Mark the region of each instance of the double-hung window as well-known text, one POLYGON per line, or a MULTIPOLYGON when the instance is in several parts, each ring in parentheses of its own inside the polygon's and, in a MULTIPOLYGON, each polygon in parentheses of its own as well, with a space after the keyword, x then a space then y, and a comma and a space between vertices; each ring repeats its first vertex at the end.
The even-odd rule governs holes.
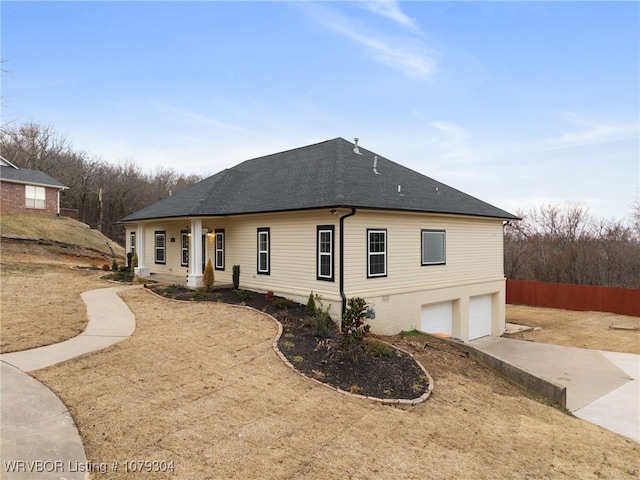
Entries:
POLYGON ((155 263, 160 264, 166 264, 166 231, 156 231, 155 234, 154 244, 155 252, 155 263))
POLYGON ((387 275, 387 233, 386 229, 367 229, 367 277, 382 277, 387 275))
POLYGON ((215 232, 215 243, 214 247, 215 251, 215 270, 224 270, 225 266, 225 254, 224 256, 225 241, 224 237, 225 233, 223 229, 216 229, 215 232))
POLYGON ((258 231, 257 248, 258 252, 257 261, 257 273, 268 275, 270 274, 270 228, 259 228, 258 231))
POLYGON ((26 208, 42 209, 46 208, 46 191, 44 187, 29 185, 25 185, 26 208))
POLYGON ((317 279, 319 280, 334 281, 334 226, 330 225, 331 226, 317 226, 317 279))
POLYGON ((186 231, 181 231, 181 266, 189 266, 189 233, 186 231))
POLYGON ((421 230, 422 238, 422 259, 421 261, 422 265, 434 265, 445 264, 446 258, 446 235, 444 230, 421 230))

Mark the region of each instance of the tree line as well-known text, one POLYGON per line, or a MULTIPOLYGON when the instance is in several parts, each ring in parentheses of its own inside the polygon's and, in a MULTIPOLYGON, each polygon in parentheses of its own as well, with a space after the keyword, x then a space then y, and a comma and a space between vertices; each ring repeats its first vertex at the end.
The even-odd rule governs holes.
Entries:
POLYGON ((61 192, 61 207, 78 210, 78 219, 96 229, 120 244, 124 244, 123 226, 115 223, 130 214, 201 180, 201 176, 180 174, 171 169, 159 167, 152 173, 146 173, 133 161, 126 161, 116 165, 110 164, 92 154, 74 148, 64 136, 56 132, 51 126, 30 122, 17 126, 4 126, 0 132, 0 154, 17 167, 45 172, 69 188, 61 192))
MULTIPOLYGON (((632 224, 614 220, 599 220, 592 217, 585 208, 577 205, 549 205, 516 212, 523 220, 506 223, 504 231, 504 265, 507 278, 578 284, 597 285, 632 288, 640 288, 640 201, 632 210, 632 224)), ((110 164, 91 154, 73 148, 64 136, 59 134, 50 126, 30 122, 14 127, 3 127, 0 131, 0 154, 19 167, 43 171, 70 188, 61 193, 62 208, 78 209, 78 219, 97 229, 120 244, 124 244, 124 230, 116 222, 130 214, 201 180, 201 176, 180 174, 170 169, 159 167, 152 173, 145 173, 132 160, 116 165, 110 164)))
POLYGON ((586 208, 574 204, 558 205, 549 205, 516 212, 523 220, 506 223, 505 228, 504 246, 505 274, 507 278, 548 282, 631 288, 640 288, 640 201, 632 209, 632 222, 597 219, 591 216, 586 208))

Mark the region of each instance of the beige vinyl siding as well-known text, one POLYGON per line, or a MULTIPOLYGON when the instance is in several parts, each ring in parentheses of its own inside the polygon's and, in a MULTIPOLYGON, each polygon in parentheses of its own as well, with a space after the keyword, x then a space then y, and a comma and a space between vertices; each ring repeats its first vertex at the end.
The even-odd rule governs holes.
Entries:
POLYGON ((503 244, 502 221, 476 218, 403 213, 394 213, 358 211, 356 215, 345 220, 345 290, 349 296, 354 291, 366 294, 404 292, 481 282, 503 278, 503 244), (367 278, 367 229, 387 229, 387 277, 367 278), (445 230, 446 234, 446 263, 442 265, 421 265, 421 233, 423 229, 445 230))
POLYGON ((503 233, 501 220, 454 216, 366 211, 358 210, 356 215, 345 220, 345 292, 347 297, 359 296, 365 298, 376 310, 376 319, 370 321, 373 332, 380 334, 395 334, 402 330, 420 329, 422 305, 448 301, 453 302, 453 324, 454 336, 467 341, 469 333, 468 324, 469 296, 492 294, 492 335, 501 335, 504 330, 504 309, 505 283, 503 271, 503 233), (387 273, 385 277, 367 278, 367 229, 387 229, 387 273), (421 233, 423 229, 442 230, 446 232, 446 263, 442 265, 421 265, 421 233))
MULTIPOLYGON (((311 291, 322 296, 327 303, 340 300, 338 274, 334 275, 334 282, 317 280, 317 251, 316 238, 318 225, 334 225, 336 230, 334 241, 334 271, 338 272, 338 215, 333 215, 327 210, 261 215, 247 215, 223 218, 216 222, 216 228, 224 228, 226 236, 226 266, 225 273, 231 282, 232 265, 239 264, 241 269, 240 284, 242 288, 264 292, 271 290, 277 295, 282 295, 305 304, 311 291), (257 273, 257 236, 258 228, 270 228, 270 273, 265 275, 257 273)), ((339 305, 331 310, 340 312, 339 305)), ((215 273, 218 280, 219 272, 215 273)))
MULTIPOLYGON (((470 217, 358 210, 356 214, 345 219, 344 274, 346 297, 364 297, 376 309, 376 318, 370 322, 374 333, 389 334, 420 328, 422 306, 445 301, 453 302, 453 335, 466 341, 469 337, 469 297, 481 295, 492 295, 492 335, 501 335, 504 330, 505 281, 503 271, 503 233, 501 220, 470 217), (367 229, 386 230, 387 274, 383 277, 367 278, 367 229), (422 265, 422 230, 441 230, 446 232, 446 263, 441 265, 422 265)), ((340 282, 340 217, 349 213, 350 209, 339 209, 334 215, 327 209, 312 211, 202 218, 202 228, 212 232, 216 229, 225 229, 225 271, 215 270, 215 283, 219 285, 232 284, 233 265, 241 266, 240 287, 262 293, 269 291, 305 304, 311 291, 322 296, 324 305, 331 306, 332 317, 337 320, 341 311, 340 282), (317 229, 319 225, 334 227, 333 261, 334 281, 317 280, 317 229), (270 271, 268 275, 257 274, 258 228, 270 228, 270 271)), ((152 221, 145 224, 145 251, 146 265, 152 272, 187 276, 189 269, 180 265, 180 232, 190 226, 190 219, 152 221), (160 265, 154 263, 154 233, 165 229, 167 237, 166 264, 160 265)), ((215 235, 207 236, 207 258, 213 258, 215 235)), ((130 225, 127 232, 137 227, 130 225)))

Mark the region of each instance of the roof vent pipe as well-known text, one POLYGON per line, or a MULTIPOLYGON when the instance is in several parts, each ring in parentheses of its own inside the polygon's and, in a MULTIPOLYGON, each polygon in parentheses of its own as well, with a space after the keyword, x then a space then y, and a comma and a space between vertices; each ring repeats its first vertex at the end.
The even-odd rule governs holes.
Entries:
POLYGON ((355 145, 353 150, 355 154, 361 155, 361 151, 360 153, 358 145, 359 138, 355 137, 354 140, 355 145))
POLYGON ((374 158, 373 168, 373 172, 377 175, 381 175, 377 170, 377 162, 378 158, 376 155, 374 158))

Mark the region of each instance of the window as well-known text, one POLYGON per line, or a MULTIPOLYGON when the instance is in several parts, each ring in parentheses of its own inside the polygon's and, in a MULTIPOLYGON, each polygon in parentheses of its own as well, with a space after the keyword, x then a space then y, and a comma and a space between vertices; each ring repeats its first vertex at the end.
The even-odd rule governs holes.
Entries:
POLYGON ((131 233, 130 231, 130 251, 133 255, 135 253, 136 245, 136 232, 132 231, 131 233))
POLYGON ((270 273, 270 228, 258 228, 258 246, 257 273, 269 275, 270 273))
POLYGON ((334 226, 317 226, 317 279, 321 280, 334 281, 334 258, 333 254, 334 232, 334 226))
POLYGON ((225 266, 224 245, 224 229, 215 230, 215 268, 217 270, 224 270, 225 266))
POLYGON ((162 231, 155 231, 155 239, 154 243, 155 251, 155 263, 160 264, 166 264, 166 232, 162 231))
POLYGON ((189 233, 186 231, 181 231, 181 266, 189 266, 189 233))
POLYGON ((379 277, 387 275, 387 255, 386 250, 387 230, 377 230, 367 229, 368 245, 367 250, 368 258, 367 267, 368 265, 367 277, 379 277))
POLYGON ((46 191, 44 187, 35 186, 31 185, 26 185, 25 188, 26 204, 26 208, 42 209, 46 208, 46 191))
POLYGON ((422 265, 433 265, 444 264, 446 256, 445 253, 445 231, 435 230, 422 230, 422 265))

